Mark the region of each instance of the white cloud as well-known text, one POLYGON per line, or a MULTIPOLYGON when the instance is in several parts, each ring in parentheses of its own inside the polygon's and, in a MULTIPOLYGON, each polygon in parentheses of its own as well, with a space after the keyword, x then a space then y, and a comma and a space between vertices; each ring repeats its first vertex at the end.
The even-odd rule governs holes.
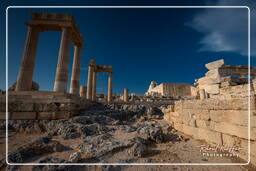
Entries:
MULTIPOLYGON (((186 25, 188 25, 197 31, 203 34, 203 38, 200 41, 201 49, 200 47, 199 51, 208 51, 219 52, 223 51, 230 52, 235 52, 246 56, 248 53, 248 10, 245 8, 241 9, 237 8, 222 9, 218 8, 219 9, 206 9, 195 15, 192 20, 186 25)), ((256 42, 254 43, 256 39, 256 17, 254 8, 251 13, 251 55, 256 55, 256 42)), ((215 4, 210 5, 219 5, 223 6, 228 5, 248 5, 251 7, 255 7, 256 1, 249 4, 241 4, 241 1, 230 1, 222 0, 215 4)))

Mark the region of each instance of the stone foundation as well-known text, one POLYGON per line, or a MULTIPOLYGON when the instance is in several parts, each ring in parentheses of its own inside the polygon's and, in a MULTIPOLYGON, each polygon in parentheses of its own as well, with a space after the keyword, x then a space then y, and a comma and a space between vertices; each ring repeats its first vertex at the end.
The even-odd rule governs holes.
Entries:
MULTIPOLYGON (((196 139, 203 140, 211 144, 227 146, 236 146, 242 148, 239 152, 239 157, 247 161, 248 161, 248 113, 248 105, 249 100, 248 95, 248 85, 240 85, 236 86, 227 87, 224 89, 220 89, 221 94, 207 99, 197 100, 184 100, 175 102, 175 104, 170 106, 163 111, 165 115, 164 118, 176 129, 196 139)), ((251 129, 250 141, 251 147, 251 161, 255 166, 256 162, 256 124, 255 95, 253 91, 251 93, 251 109, 250 113, 251 129)))
MULTIPOLYGON (((85 99, 86 98, 81 98, 77 95, 67 94, 54 92, 40 91, 26 91, 14 92, 10 91, 8 95, 8 115, 9 119, 65 119, 77 114, 79 112, 86 109, 90 106, 90 102, 85 99)), ((6 96, 1 94, 0 99, 0 119, 5 121, 6 117, 6 104, 5 100, 6 96)))

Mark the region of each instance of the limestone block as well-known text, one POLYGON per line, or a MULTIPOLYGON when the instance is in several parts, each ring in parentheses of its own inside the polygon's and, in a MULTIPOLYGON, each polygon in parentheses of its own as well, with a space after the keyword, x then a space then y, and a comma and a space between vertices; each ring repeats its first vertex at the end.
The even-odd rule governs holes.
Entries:
POLYGON ((0 111, 2 112, 6 111, 6 103, 4 102, 0 102, 0 111))
MULTIPOLYGON (((220 89, 220 94, 248 94, 248 84, 244 84, 244 85, 231 86, 223 88, 220 89)), ((251 93, 253 93, 252 91, 251 93)))
POLYGON ((198 109, 194 108, 196 109, 183 109, 181 113, 180 112, 180 116, 184 114, 185 113, 189 113, 190 116, 193 115, 195 116, 195 119, 200 120, 209 120, 210 118, 210 110, 204 109, 198 109))
POLYGON ((37 112, 12 112, 10 115, 11 119, 36 119, 37 114, 35 113, 37 112))
POLYGON ((208 78, 214 79, 218 79, 220 77, 219 70, 220 69, 215 69, 211 70, 205 73, 205 76, 208 78))
POLYGON ((55 115, 53 114, 51 113, 53 112, 39 112, 38 114, 38 118, 36 119, 55 119, 55 115))
POLYGON ((6 113, 4 112, 0 112, 0 120, 5 120, 6 118, 6 113))
POLYGON ((182 131, 183 133, 191 136, 194 138, 198 139, 199 135, 198 137, 198 133, 199 129, 195 127, 190 126, 183 124, 182 131))
POLYGON ((220 85, 221 88, 223 88, 237 85, 237 83, 226 81, 225 82, 221 82, 220 85))
POLYGON ((196 121, 193 117, 189 122, 188 125, 193 127, 197 127, 196 121))
POLYGON ((175 117, 171 116, 169 117, 169 121, 176 123, 184 123, 183 119, 179 117, 175 117))
POLYGON ((183 112, 180 116, 180 117, 182 121, 182 123, 185 123, 183 124, 189 125, 189 124, 191 120, 192 119, 195 119, 191 117, 193 116, 192 115, 190 112, 183 112))
POLYGON ((210 70, 216 69, 222 67, 224 64, 224 60, 222 59, 215 61, 205 64, 205 67, 210 70))
POLYGON ((199 97, 199 89, 193 86, 191 86, 191 96, 198 97, 199 97))
POLYGON ((218 68, 216 69, 211 70, 207 72, 206 71, 205 77, 215 80, 215 79, 219 80, 224 81, 228 79, 230 81, 232 80, 230 79, 234 77, 231 77, 232 73, 232 72, 229 71, 231 70, 224 68, 218 68))
MULTIPOLYGON (((247 161, 248 159, 248 140, 240 138, 235 136, 232 136, 224 134, 222 136, 224 146, 233 147, 239 148, 238 154, 239 152, 239 157, 247 161)), ((251 154, 251 159, 254 156, 255 152, 255 150, 253 148, 256 148, 255 146, 253 147, 253 142, 254 142, 256 141, 251 141, 251 149, 252 153, 251 154)))
MULTIPOLYGON (((231 135, 238 136, 238 137, 248 139, 248 127, 244 126, 240 126, 231 124, 226 122, 211 122, 211 128, 216 131, 219 132, 231 135)), ((251 131, 251 139, 254 140, 256 139, 256 131, 251 131)), ((255 128, 251 129, 254 130, 254 129, 255 128)))
POLYGON ((198 79, 197 83, 199 84, 199 89, 203 89, 203 85, 206 85, 217 84, 221 82, 221 79, 219 78, 214 79, 206 77, 201 77, 203 78, 198 79))
POLYGON ((214 84, 210 85, 205 85, 203 86, 205 90, 206 93, 213 94, 219 94, 220 90, 219 88, 219 84, 214 84))
POLYGON ((178 112, 170 112, 170 115, 175 117, 179 117, 181 114, 178 112))
POLYGON ((207 98, 207 95, 204 89, 200 89, 199 92, 199 99, 202 99, 200 100, 205 99, 207 98))
POLYGON ((210 143, 212 143, 222 145, 222 137, 221 133, 205 129, 201 128, 196 128, 198 129, 198 133, 196 137, 194 138, 204 140, 210 143))
POLYGON ((175 123, 174 121, 173 126, 176 130, 177 130, 181 132, 183 132, 183 128, 184 124, 179 123, 175 123))
POLYGON ((196 120, 196 125, 197 127, 206 129, 210 129, 210 121, 202 120, 196 120))
MULTIPOLYGON (((248 110, 248 98, 234 99, 223 99, 225 100, 212 99, 208 98, 210 99, 198 100, 188 100, 184 101, 178 106, 183 109, 197 109, 216 110, 248 110)), ((254 105, 256 104, 251 104, 254 105)), ((176 104, 175 107, 176 108, 176 104)), ((176 111, 176 109, 174 110, 176 111)))
POLYGON ((47 103, 35 103, 35 111, 43 111, 41 112, 50 111, 57 111, 59 107, 60 103, 56 102, 57 103, 49 102, 47 103))
POLYGON ((224 122, 237 125, 246 126, 248 125, 248 110, 211 110, 210 113, 210 117, 212 121, 219 122, 224 122))
POLYGON ((30 103, 17 101, 15 102, 8 103, 8 111, 11 112, 27 111, 34 111, 34 104, 32 103, 30 103))

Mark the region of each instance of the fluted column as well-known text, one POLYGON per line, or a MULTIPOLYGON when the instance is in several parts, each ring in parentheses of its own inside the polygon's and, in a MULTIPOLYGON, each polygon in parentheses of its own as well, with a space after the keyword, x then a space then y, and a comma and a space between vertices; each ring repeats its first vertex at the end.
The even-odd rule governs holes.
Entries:
POLYGON ((70 50, 70 44, 71 40, 72 32, 71 28, 65 27, 64 27, 62 31, 61 41, 59 51, 58 62, 56 72, 55 82, 54 87, 54 91, 57 92, 66 92, 67 87, 68 75, 68 69, 70 50))
POLYGON ((128 102, 128 89, 126 88, 124 88, 123 100, 124 102, 128 102))
POLYGON ((96 91, 97 77, 97 72, 95 71, 93 72, 92 83, 92 100, 95 101, 96 101, 96 91))
POLYGON ((73 61, 72 72, 70 88, 70 93, 73 94, 79 94, 80 78, 80 74, 81 58, 81 53, 80 55, 81 50, 81 46, 75 45, 74 48, 74 54, 73 61))
POLYGON ((112 100, 112 72, 109 72, 108 83, 108 91, 107 102, 111 102, 112 100))
POLYGON ((38 27, 34 26, 28 26, 28 28, 26 40, 23 54, 22 61, 20 66, 19 73, 17 79, 17 83, 15 89, 15 91, 27 91, 31 90, 34 68, 36 52, 37 45, 38 43, 39 33, 40 31, 38 27))
POLYGON ((87 93, 87 87, 85 86, 80 86, 80 97, 85 98, 86 98, 86 93, 87 95, 86 91, 87 93))
POLYGON ((87 87, 87 98, 88 100, 92 100, 92 84, 93 74, 95 66, 95 62, 96 61, 92 60, 91 61, 88 68, 88 72, 87 87))

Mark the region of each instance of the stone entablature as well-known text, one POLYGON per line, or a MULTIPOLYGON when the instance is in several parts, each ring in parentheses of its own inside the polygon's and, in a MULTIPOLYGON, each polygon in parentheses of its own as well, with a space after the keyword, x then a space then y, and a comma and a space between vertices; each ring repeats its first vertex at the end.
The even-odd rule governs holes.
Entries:
POLYGON ((97 91, 96 93, 97 77, 97 73, 100 72, 106 72, 109 74, 108 77, 108 87, 107 102, 111 102, 112 100, 113 91, 112 84, 112 79, 113 75, 112 70, 112 66, 102 65, 97 65, 94 59, 91 59, 88 69, 87 89, 87 99, 91 100, 96 101, 96 97, 97 91))
POLYGON ((67 14, 51 13, 41 13, 36 12, 32 13, 32 21, 29 23, 25 23, 28 25, 34 26, 38 26, 40 29, 40 31, 47 31, 49 30, 62 31, 62 28, 67 27, 71 28, 72 32, 72 39, 75 45, 82 46, 83 38, 74 19, 71 15, 67 14))
POLYGON ((58 92, 67 92, 68 73, 68 67, 70 59, 70 50, 71 40, 74 44, 74 53, 72 74, 70 90, 70 93, 79 95, 80 82, 79 81, 80 75, 81 51, 83 47, 83 38, 72 16, 68 14, 39 13, 32 13, 32 21, 26 24, 28 28, 26 41, 22 59, 17 79, 17 83, 15 91, 30 91, 32 86, 32 79, 33 77, 37 46, 40 32, 50 30, 60 31, 62 32, 57 65, 55 78, 54 89, 53 91, 58 92))

